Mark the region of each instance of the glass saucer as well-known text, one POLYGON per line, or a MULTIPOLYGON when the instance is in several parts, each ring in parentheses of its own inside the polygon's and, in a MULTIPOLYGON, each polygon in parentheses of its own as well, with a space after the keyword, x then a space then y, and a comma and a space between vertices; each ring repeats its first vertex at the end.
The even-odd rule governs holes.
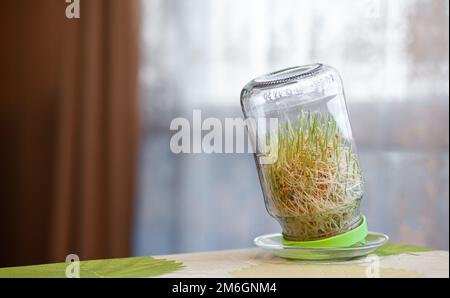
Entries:
POLYGON ((283 239, 282 234, 269 234, 260 236, 254 239, 254 243, 258 246, 273 253, 275 255, 280 257, 289 259, 312 260, 329 260, 348 259, 367 255, 373 252, 387 242, 390 238, 386 235, 381 233, 369 232, 366 237, 364 243, 359 243, 349 247, 303 247, 283 244, 283 239))

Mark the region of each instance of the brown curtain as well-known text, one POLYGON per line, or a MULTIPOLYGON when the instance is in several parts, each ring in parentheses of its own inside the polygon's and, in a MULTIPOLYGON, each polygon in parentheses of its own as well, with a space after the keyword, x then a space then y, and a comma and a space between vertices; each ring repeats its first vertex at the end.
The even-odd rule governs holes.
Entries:
POLYGON ((74 253, 85 259, 129 256, 137 139, 138 6, 138 0, 81 0, 81 19, 67 19, 65 15, 66 3, 62 0, 11 0, 0 3, 1 46, 0 133, 1 140, 0 157, 1 166, 0 183, 0 266, 6 266, 64 261, 67 254, 74 253))

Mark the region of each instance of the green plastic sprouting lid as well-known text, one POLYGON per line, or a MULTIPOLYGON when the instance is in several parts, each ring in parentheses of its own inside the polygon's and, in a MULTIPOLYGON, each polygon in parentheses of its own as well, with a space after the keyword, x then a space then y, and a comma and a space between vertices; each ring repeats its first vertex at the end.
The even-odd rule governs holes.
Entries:
POLYGON ((294 241, 283 239, 283 244, 288 245, 300 246, 305 247, 349 247, 359 242, 364 241, 368 233, 368 228, 365 216, 363 216, 363 221, 359 226, 352 230, 342 234, 323 239, 311 241, 294 241))

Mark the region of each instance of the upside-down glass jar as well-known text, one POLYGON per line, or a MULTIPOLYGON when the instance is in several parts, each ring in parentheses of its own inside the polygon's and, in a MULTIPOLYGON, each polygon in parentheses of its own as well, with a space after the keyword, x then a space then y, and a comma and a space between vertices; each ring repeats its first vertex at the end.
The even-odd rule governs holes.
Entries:
POLYGON ((336 69, 322 64, 309 65, 289 68, 258 77, 247 84, 241 92, 241 104, 245 119, 252 119, 257 123, 269 123, 268 119, 276 120, 274 125, 248 125, 250 135, 254 136, 255 158, 267 212, 281 224, 284 239, 288 241, 312 241, 332 238, 349 232, 365 223, 365 219, 360 212, 360 203, 363 196, 363 179, 347 111, 342 79, 336 69))

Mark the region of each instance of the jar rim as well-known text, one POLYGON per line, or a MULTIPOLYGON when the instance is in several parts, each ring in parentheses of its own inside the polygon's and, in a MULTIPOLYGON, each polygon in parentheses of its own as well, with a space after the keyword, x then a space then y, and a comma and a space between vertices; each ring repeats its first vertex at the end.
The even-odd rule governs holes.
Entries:
POLYGON ((312 64, 300 66, 296 66, 283 69, 263 75, 254 79, 254 87, 263 87, 276 85, 281 84, 311 76, 315 74, 322 68, 323 64, 319 63, 312 64))

